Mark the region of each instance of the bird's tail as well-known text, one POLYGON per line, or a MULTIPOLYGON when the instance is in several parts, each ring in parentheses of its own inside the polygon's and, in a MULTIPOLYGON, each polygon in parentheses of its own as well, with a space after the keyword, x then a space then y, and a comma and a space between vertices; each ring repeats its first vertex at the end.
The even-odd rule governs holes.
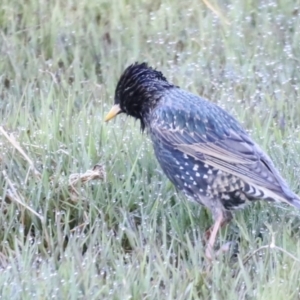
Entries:
POLYGON ((285 201, 289 204, 299 209, 300 209, 300 197, 290 190, 286 184, 281 186, 283 193, 281 196, 281 200, 283 198, 287 199, 286 200, 282 202, 286 202, 285 201))
POLYGON ((250 190, 251 191, 247 191, 249 196, 257 196, 253 199, 262 199, 274 201, 281 202, 288 204, 297 208, 300 209, 300 197, 294 193, 286 186, 282 186, 282 191, 278 192, 279 191, 271 191, 270 189, 266 189, 262 187, 257 187, 253 185, 250 190))
POLYGON ((299 209, 300 209, 300 200, 299 196, 295 195, 290 201, 291 204, 295 207, 299 209))

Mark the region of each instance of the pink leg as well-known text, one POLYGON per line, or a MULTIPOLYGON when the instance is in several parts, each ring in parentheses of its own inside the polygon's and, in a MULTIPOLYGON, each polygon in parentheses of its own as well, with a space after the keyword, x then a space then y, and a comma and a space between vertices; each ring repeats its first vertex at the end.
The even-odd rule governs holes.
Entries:
POLYGON ((210 261, 213 260, 213 249, 215 242, 217 234, 220 228, 226 224, 226 218, 225 220, 222 213, 220 213, 215 221, 214 225, 209 229, 209 237, 206 248, 205 255, 210 261))
MULTIPOLYGON (((204 235, 206 243, 208 241, 212 233, 214 226, 214 225, 212 226, 206 230, 204 235)), ((228 224, 230 220, 231 219, 227 219, 223 217, 221 222, 220 227, 221 228, 228 224)))

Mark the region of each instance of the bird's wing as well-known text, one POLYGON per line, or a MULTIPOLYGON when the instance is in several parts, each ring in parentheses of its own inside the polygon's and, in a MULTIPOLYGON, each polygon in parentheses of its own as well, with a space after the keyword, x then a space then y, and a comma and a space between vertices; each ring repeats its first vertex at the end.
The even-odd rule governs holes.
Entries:
POLYGON ((219 122, 217 114, 198 115, 196 110, 191 109, 188 111, 182 110, 177 110, 172 107, 159 107, 154 114, 151 129, 151 133, 163 143, 168 146, 176 149, 203 162, 227 173, 232 174, 244 180, 247 182, 282 195, 283 191, 289 189, 270 159, 250 138, 237 122, 225 112, 220 109, 222 115, 226 114, 225 123, 219 122), (165 122, 164 116, 168 116, 168 122, 165 122))

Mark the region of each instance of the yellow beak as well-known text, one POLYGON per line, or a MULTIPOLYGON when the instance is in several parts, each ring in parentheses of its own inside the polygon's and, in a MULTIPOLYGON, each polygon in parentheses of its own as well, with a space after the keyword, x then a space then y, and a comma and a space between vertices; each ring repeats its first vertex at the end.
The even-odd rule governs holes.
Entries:
POLYGON ((105 118, 105 122, 106 122, 114 118, 121 110, 120 106, 118 105, 120 104, 117 104, 113 105, 113 106, 109 112, 106 116, 105 118))

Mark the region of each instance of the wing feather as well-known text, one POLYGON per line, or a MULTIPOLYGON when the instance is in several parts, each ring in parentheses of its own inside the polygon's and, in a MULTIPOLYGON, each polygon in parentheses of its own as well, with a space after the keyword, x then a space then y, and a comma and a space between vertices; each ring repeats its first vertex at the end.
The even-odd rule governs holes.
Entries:
MULTIPOLYGON (((191 131, 186 128, 178 128, 175 123, 174 126, 159 121, 159 112, 156 112, 156 116, 151 127, 151 134, 155 135, 161 142, 178 150, 203 162, 227 173, 232 174, 242 179, 246 182, 254 185, 274 192, 282 196, 285 190, 289 190, 285 182, 276 169, 271 160, 260 148, 259 146, 252 141, 245 131, 241 128, 237 131, 229 127, 223 135, 217 135, 213 129, 209 127, 209 122, 205 121, 201 126, 206 128, 205 132, 201 134, 191 131)), ((187 118, 191 119, 191 111, 187 118)), ((198 116, 197 123, 201 122, 198 116)))

